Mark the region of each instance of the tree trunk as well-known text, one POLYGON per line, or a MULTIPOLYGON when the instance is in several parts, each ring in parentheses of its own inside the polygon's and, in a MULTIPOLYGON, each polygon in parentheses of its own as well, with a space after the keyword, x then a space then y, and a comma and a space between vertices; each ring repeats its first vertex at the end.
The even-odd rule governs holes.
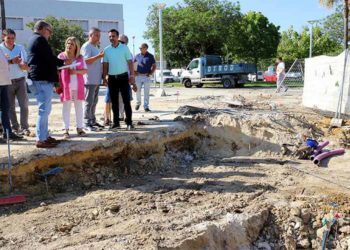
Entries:
POLYGON ((348 0, 344 0, 344 49, 347 49, 348 47, 348 26, 349 10, 349 4, 348 0))
POLYGON ((6 29, 6 20, 5 9, 5 5, 4 0, 0 0, 1 14, 1 26, 2 30, 6 29))

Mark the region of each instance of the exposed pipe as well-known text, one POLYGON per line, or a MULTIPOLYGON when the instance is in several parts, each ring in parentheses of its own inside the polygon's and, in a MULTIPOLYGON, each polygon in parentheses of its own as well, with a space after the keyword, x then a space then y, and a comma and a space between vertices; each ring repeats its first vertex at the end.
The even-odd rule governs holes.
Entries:
POLYGON ((319 165, 322 160, 331 156, 343 154, 345 153, 345 149, 341 148, 342 149, 337 149, 322 153, 316 156, 314 160, 313 161, 314 164, 319 165))
POLYGON ((316 149, 315 148, 313 155, 309 158, 313 161, 317 155, 321 154, 322 153, 322 149, 328 145, 329 145, 330 142, 329 141, 325 141, 321 143, 320 143, 316 149))

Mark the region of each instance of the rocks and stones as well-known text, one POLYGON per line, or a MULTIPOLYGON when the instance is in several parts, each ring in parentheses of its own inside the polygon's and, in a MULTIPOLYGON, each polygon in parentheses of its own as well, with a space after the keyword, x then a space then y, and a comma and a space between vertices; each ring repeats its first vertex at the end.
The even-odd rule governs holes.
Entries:
POLYGON ((267 250, 271 250, 271 248, 268 242, 259 242, 258 244, 258 248, 261 249, 267 250))
POLYGON ((304 208, 302 209, 301 210, 301 217, 302 219, 304 224, 307 224, 309 222, 311 215, 309 209, 304 208))
POLYGON ((185 157, 185 161, 188 162, 190 162, 194 160, 194 157, 191 155, 186 155, 185 157))
POLYGON ((108 207, 104 209, 106 210, 104 211, 110 211, 112 213, 118 213, 120 211, 121 207, 119 204, 113 204, 108 207))
POLYGON ((344 227, 340 227, 339 230, 341 233, 350 234, 350 226, 342 226, 344 227))
POLYGON ((178 116, 174 118, 174 121, 182 121, 185 119, 181 116, 178 116))
POLYGON ((56 226, 56 231, 62 232, 63 233, 67 233, 71 231, 74 226, 74 224, 70 223, 66 223, 61 225, 56 226))
POLYGON ((193 115, 201 113, 204 113, 206 110, 202 108, 194 107, 195 106, 184 105, 186 106, 182 106, 177 109, 178 110, 174 112, 177 114, 186 115, 193 115))
POLYGON ((296 250, 296 242, 293 236, 286 236, 285 239, 285 244, 284 246, 286 250, 296 250))
POLYGON ((311 244, 310 243, 309 239, 307 238, 305 238, 297 242, 297 246, 298 248, 307 249, 309 248, 311 244))
POLYGON ((292 209, 291 207, 290 214, 293 216, 300 217, 301 213, 301 212, 300 208, 294 207, 292 209))

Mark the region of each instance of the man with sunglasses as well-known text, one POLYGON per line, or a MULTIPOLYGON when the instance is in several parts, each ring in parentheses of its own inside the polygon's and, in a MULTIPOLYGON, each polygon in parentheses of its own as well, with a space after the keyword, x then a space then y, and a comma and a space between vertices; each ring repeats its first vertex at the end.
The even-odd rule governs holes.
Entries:
POLYGON ((148 44, 145 43, 141 44, 140 49, 141 53, 135 56, 134 62, 137 67, 135 70, 136 77, 137 93, 137 103, 135 107, 136 111, 140 108, 141 102, 141 91, 142 85, 144 88, 144 108, 145 112, 152 112, 149 108, 149 99, 150 87, 151 83, 150 76, 151 75, 155 72, 156 68, 156 62, 154 56, 150 53, 148 51, 148 44))
POLYGON ((36 148, 52 148, 58 145, 59 141, 49 136, 48 127, 48 121, 52 106, 53 84, 58 81, 57 67, 63 66, 65 64, 71 64, 72 60, 68 59, 64 60, 58 59, 53 53, 48 41, 49 38, 52 34, 53 30, 50 24, 40 20, 34 26, 34 35, 29 39, 28 46, 28 55, 29 77, 32 80, 34 93, 38 104, 38 116, 36 126, 36 148))

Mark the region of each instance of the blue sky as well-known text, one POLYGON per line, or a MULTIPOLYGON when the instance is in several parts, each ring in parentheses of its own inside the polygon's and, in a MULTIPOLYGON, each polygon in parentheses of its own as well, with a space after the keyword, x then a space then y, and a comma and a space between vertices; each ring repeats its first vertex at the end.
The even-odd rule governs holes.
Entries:
MULTIPOLYGON (((276 25, 279 25, 281 31, 288 29, 288 27, 293 26, 297 31, 301 30, 303 26, 307 25, 308 20, 322 19, 334 12, 334 10, 320 6, 318 0, 240 0, 241 12, 245 13, 250 10, 262 12, 270 21, 276 25)), ((118 3, 123 4, 124 8, 125 33, 130 37, 135 36, 135 47, 136 53, 139 44, 146 40, 143 39, 143 34, 146 29, 145 21, 148 13, 148 8, 152 3, 159 2, 166 3, 167 6, 173 5, 179 2, 183 2, 180 0, 165 0, 161 1, 143 0, 80 0, 86 2, 95 2, 118 3)), ((132 51, 132 41, 131 39, 129 46, 132 51)))

